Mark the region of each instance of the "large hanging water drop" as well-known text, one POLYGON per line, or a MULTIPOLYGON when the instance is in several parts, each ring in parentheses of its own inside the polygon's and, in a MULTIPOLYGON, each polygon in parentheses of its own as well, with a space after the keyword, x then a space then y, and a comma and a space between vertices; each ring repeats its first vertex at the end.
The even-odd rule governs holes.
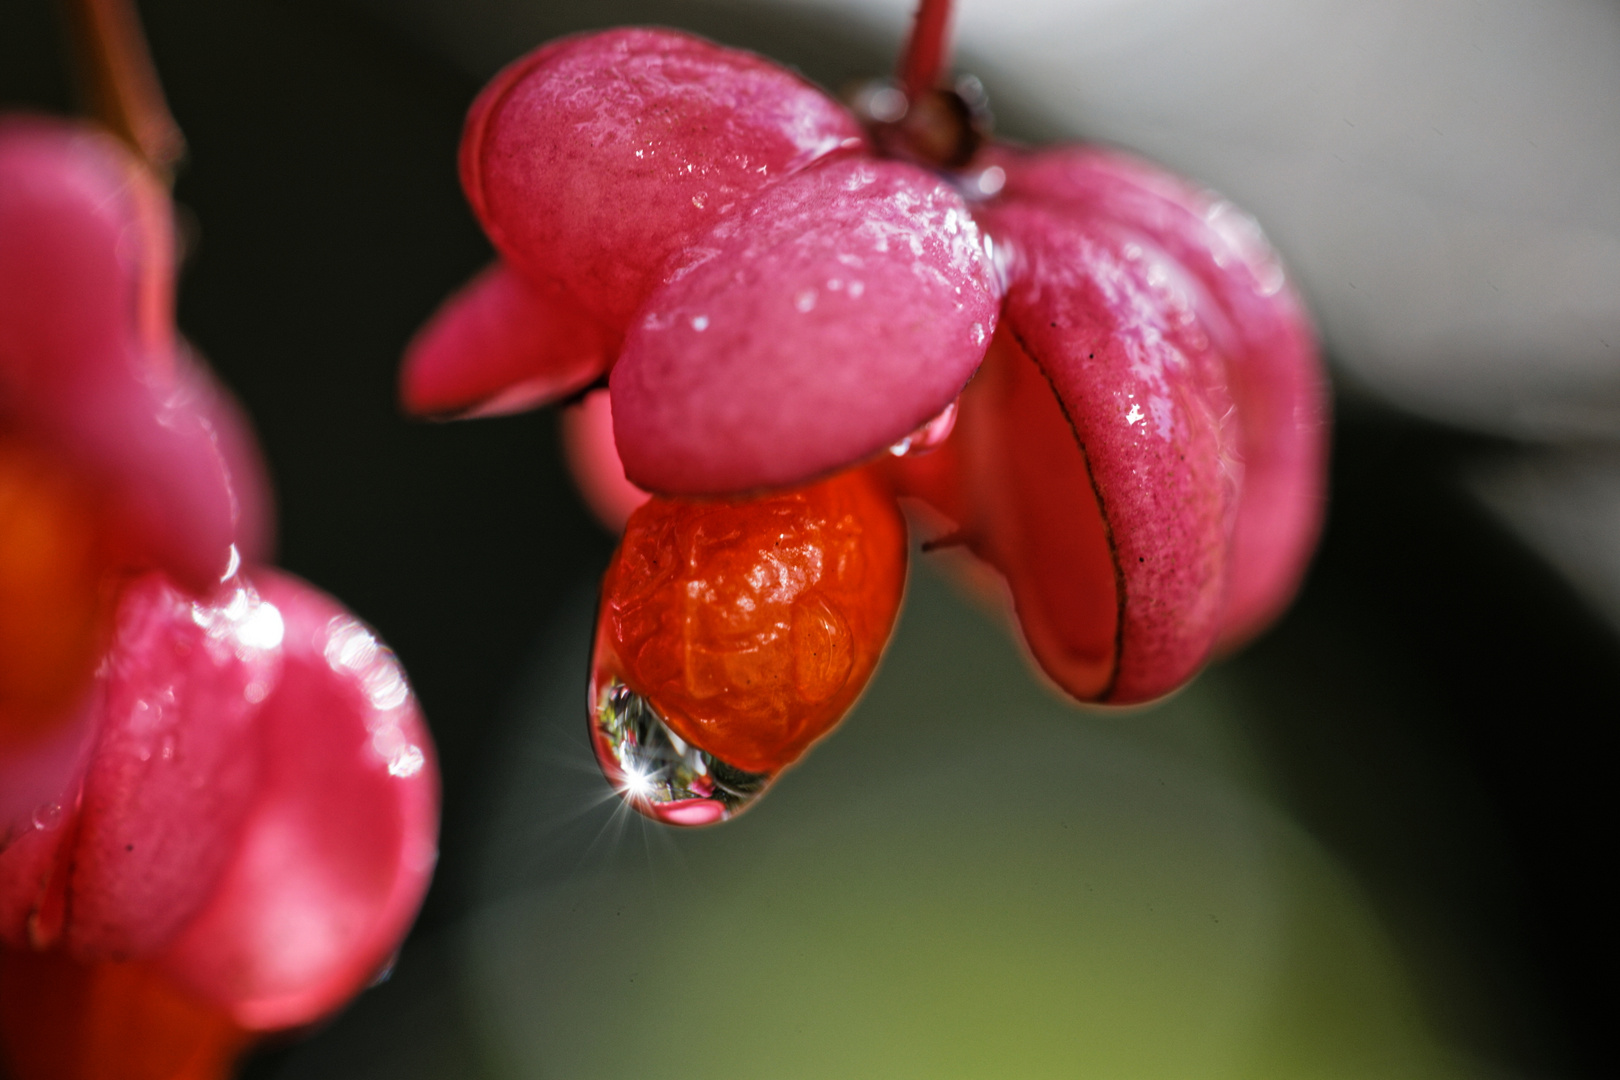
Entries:
POLYGON ((605 776, 625 802, 648 818, 668 824, 688 826, 705 825, 724 821, 742 810, 763 792, 773 777, 736 768, 686 742, 668 728, 650 701, 609 675, 592 683, 590 732, 592 745, 605 776))

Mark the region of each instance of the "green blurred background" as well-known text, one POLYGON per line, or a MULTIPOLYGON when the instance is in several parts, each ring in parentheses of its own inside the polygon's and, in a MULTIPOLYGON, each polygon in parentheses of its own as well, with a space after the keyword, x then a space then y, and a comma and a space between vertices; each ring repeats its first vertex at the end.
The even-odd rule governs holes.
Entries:
MULTIPOLYGON (((550 413, 442 427, 404 422, 392 402, 400 348, 437 302, 490 257, 455 185, 459 121, 486 71, 436 40, 432 20, 479 20, 491 5, 280 0, 149 0, 140 7, 191 156, 177 188, 194 244, 182 281, 180 323, 254 415, 280 493, 280 559, 370 620, 406 661, 440 744, 446 784, 443 860, 425 912, 393 976, 308 1040, 267 1047, 246 1067, 251 1078, 476 1077, 1597 1077, 1610 1068, 1612 896, 1614 721, 1620 702, 1620 643, 1611 624, 1471 496, 1465 479, 1521 452, 1519 444, 1414 418, 1354 393, 1340 399, 1329 531, 1302 597, 1277 629, 1158 708, 1090 713, 1062 704, 1031 677, 1006 630, 922 566, 889 658, 857 712, 753 811, 727 827, 688 835, 649 826, 608 802, 584 738, 583 681, 593 586, 611 548, 568 486, 550 413)), ((547 34, 629 20, 675 24, 775 55, 829 85, 886 68, 894 41, 826 14, 692 3, 618 3, 579 8, 526 5, 525 42, 496 27, 489 56, 515 55, 547 34)), ((47 0, 0 0, 0 105, 67 112, 74 104, 47 0)), ((1013 98, 1002 129, 1037 136, 1051 126, 1013 98)))

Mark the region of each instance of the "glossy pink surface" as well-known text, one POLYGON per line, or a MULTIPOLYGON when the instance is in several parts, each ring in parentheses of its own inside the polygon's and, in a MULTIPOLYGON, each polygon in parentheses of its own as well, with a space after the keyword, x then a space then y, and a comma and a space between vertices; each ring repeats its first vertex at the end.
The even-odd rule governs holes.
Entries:
POLYGON ((500 263, 486 269, 445 302, 407 348, 401 375, 401 399, 407 413, 431 416, 484 416, 515 412, 543 405, 587 386, 606 370, 609 360, 600 331, 560 294, 547 295, 500 263))
POLYGON ((564 451, 572 476, 591 511, 611 533, 622 533, 631 513, 651 497, 649 493, 631 483, 626 477, 614 442, 611 397, 607 390, 596 390, 562 413, 561 424, 564 451))
MULTIPOLYGON (((15 839, 34 832, 34 817, 54 805, 58 807, 69 796, 68 787, 82 770, 94 741, 99 710, 88 689, 85 698, 51 725, 52 729, 47 735, 25 747, 11 747, 0 753, 0 864, 4 861, 6 851, 15 839)), ((7 925, 5 889, 0 885, 0 927, 7 925)))
POLYGON ((1217 196, 1135 158, 1090 147, 1067 147, 1026 155, 1005 155, 1005 199, 1036 202, 1132 231, 1165 254, 1182 271, 1179 284, 1225 363, 1227 387, 1234 402, 1243 490, 1233 527, 1221 640, 1228 647, 1240 644, 1275 618, 1295 592, 1322 525, 1328 433, 1328 392, 1309 319, 1281 264, 1252 219, 1217 196))
POLYGON ((149 575, 126 589, 117 615, 117 632, 93 691, 98 732, 86 773, 47 828, 36 827, 0 856, 0 936, 12 946, 60 946, 82 961, 149 955, 169 940, 210 894, 235 844, 239 828, 256 790, 259 763, 256 706, 276 683, 279 616, 247 587, 232 587, 206 603, 192 601, 157 575, 149 575))
POLYGON ((53 449, 99 483, 117 521, 119 553, 133 566, 161 568, 187 587, 201 591, 218 582, 230 563, 233 542, 246 552, 260 541, 268 515, 261 477, 249 462, 250 436, 216 431, 221 393, 186 356, 172 329, 173 228, 167 195, 111 137, 63 122, 11 117, 0 120, 0 424, 53 449))
POLYGON ((787 485, 825 474, 886 449, 949 406, 977 367, 995 327, 1000 298, 981 236, 959 195, 936 176, 904 163, 845 158, 820 165, 765 191, 703 238, 667 284, 648 298, 628 330, 621 360, 610 377, 617 445, 629 479, 647 489, 670 494, 716 494, 787 485))
POLYGON ((330 599, 294 578, 259 570, 260 592, 240 578, 208 604, 193 602, 153 575, 129 589, 119 611, 119 633, 98 684, 100 734, 76 797, 0 853, 0 940, 16 948, 62 948, 79 960, 154 958, 171 975, 254 1031, 302 1025, 327 1014, 365 986, 403 939, 425 892, 436 856, 438 779, 432 743, 398 663, 367 629, 330 599))
POLYGON ((325 595, 288 576, 263 572, 258 580, 263 599, 278 610, 283 626, 280 679, 259 712, 261 783, 222 879, 203 909, 158 958, 162 967, 188 988, 226 1009, 245 1029, 266 1030, 306 1024, 330 1012, 367 985, 398 947, 425 894, 437 854, 438 776, 432 743, 399 664, 370 631, 325 595))
MULTIPOLYGON (((1228 464, 1233 450, 1221 422, 1229 410, 1221 365, 1164 262, 1156 253, 1106 224, 1083 221, 1008 200, 986 216, 987 226, 1015 251, 1006 315, 1009 329, 1045 373, 1084 452, 1108 527, 1121 587, 1120 652, 1108 700, 1137 701, 1159 696, 1187 680, 1207 656, 1220 622, 1229 519, 1235 508, 1239 480, 1228 464)), ((1051 492, 1051 498, 1086 497, 1089 493, 1051 492)))
POLYGON ((460 158, 463 185, 479 219, 502 255, 534 280, 560 282, 606 324, 620 329, 662 275, 665 262, 698 241, 713 225, 766 186, 839 149, 864 147, 864 136, 849 114, 813 85, 767 60, 671 30, 619 29, 557 41, 508 66, 484 91, 470 113, 460 158))
POLYGON ((118 636, 107 662, 100 739, 83 784, 69 893, 70 920, 62 944, 82 960, 148 954, 171 938, 210 894, 230 855, 257 784, 260 763, 255 712, 277 679, 279 615, 248 587, 237 583, 209 603, 194 603, 153 574, 130 588, 120 606, 118 636))

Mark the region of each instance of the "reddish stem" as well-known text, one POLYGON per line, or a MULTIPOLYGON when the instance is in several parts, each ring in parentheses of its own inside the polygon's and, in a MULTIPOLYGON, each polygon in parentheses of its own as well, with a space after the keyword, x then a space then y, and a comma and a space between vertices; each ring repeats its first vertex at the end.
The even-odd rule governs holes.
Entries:
POLYGON ((898 72, 901 88, 910 101, 936 88, 947 60, 948 48, 948 33, 951 10, 950 0, 920 0, 911 35, 903 52, 898 72))
POLYGON ((168 107, 137 15, 130 0, 62 0, 88 105, 93 116, 137 151, 155 172, 168 181, 185 151, 185 141, 168 107))

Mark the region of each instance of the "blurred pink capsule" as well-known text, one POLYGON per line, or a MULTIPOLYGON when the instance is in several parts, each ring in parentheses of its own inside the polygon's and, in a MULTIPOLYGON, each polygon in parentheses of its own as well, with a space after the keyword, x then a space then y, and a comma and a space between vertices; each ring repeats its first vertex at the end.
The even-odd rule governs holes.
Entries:
POLYGON ((173 327, 174 228, 168 195, 120 143, 87 127, 42 118, 0 118, 0 341, 0 428, 38 444, 81 469, 109 502, 117 531, 116 547, 131 565, 158 568, 192 591, 205 591, 219 582, 235 557, 256 560, 266 554, 266 486, 246 432, 218 430, 237 419, 222 403, 226 396, 190 358, 173 327))
POLYGON ((336 602, 295 578, 273 572, 259 572, 261 601, 279 614, 279 676, 258 713, 260 781, 220 882, 197 915, 157 957, 158 965, 198 996, 224 1008, 243 1029, 266 1031, 309 1024, 333 1011, 369 984, 399 947, 426 893, 437 855, 439 781, 435 751, 412 692, 393 653, 336 602))
POLYGON ((211 592, 242 561, 266 556, 271 522, 265 482, 252 435, 225 393, 194 360, 173 327, 174 233, 168 194, 119 142, 89 127, 40 118, 0 116, 0 563, 0 836, 26 829, 37 808, 60 803, 92 735, 81 693, 108 634, 112 600, 124 578, 155 568, 198 597, 211 592))
POLYGON ((363 988, 404 938, 425 893, 436 856, 438 776, 432 743, 398 662, 370 631, 329 598, 290 576, 259 570, 262 592, 241 577, 210 603, 192 601, 153 574, 125 591, 118 632, 95 691, 100 733, 80 787, 57 812, 0 852, 0 940, 14 949, 60 949, 81 963, 146 958, 251 1031, 298 1026, 322 1017, 363 988))

